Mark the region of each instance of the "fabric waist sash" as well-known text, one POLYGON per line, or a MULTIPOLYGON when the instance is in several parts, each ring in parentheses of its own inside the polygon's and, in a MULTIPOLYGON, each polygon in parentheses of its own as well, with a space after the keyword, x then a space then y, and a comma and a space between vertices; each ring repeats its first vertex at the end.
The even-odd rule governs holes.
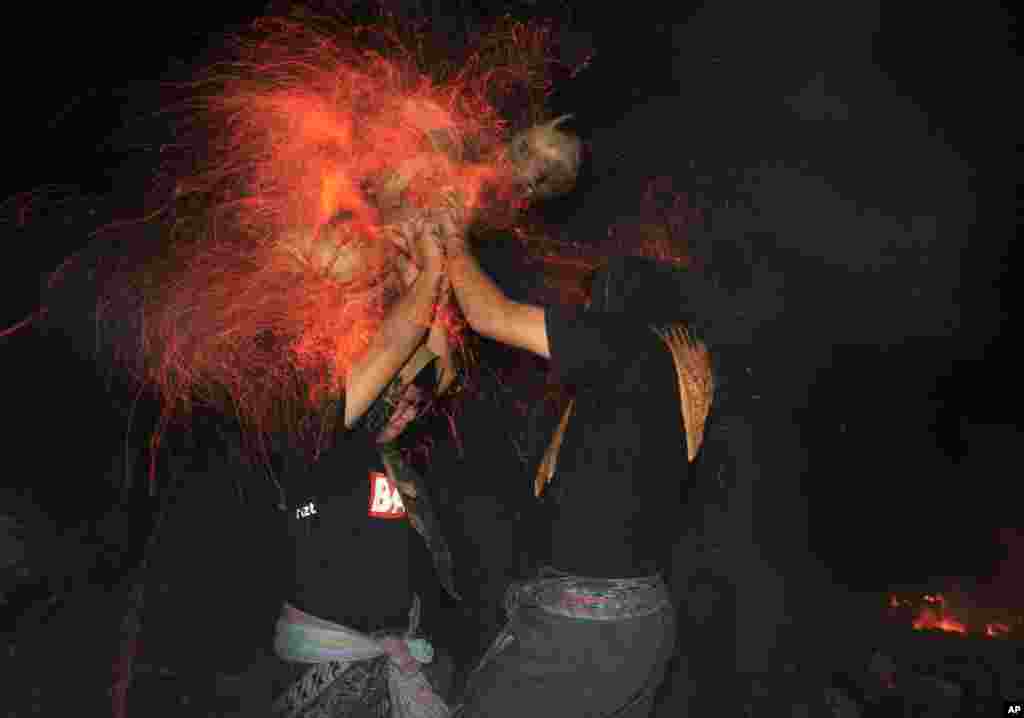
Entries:
POLYGON ((506 608, 511 615, 518 606, 533 606, 549 613, 566 617, 596 620, 621 620, 652 615, 672 606, 668 588, 660 576, 623 579, 603 579, 560 574, 552 576, 545 576, 513 586, 506 596, 506 608))
POLYGON ((278 620, 274 644, 276 654, 285 661, 311 664, 310 670, 275 702, 274 714, 288 718, 296 718, 354 664, 388 654, 392 668, 388 674, 388 689, 391 699, 391 713, 394 718, 448 718, 448 708, 434 692, 422 672, 421 665, 433 661, 433 647, 425 639, 413 637, 419 626, 419 600, 417 596, 410 614, 409 630, 368 635, 342 625, 316 617, 286 603, 278 620))
MULTIPOLYGON (((309 614, 285 602, 277 623, 274 647, 278 656, 286 661, 311 664, 334 661, 351 662, 367 660, 389 653, 390 644, 386 638, 378 638, 309 614)), ((405 639, 410 654, 420 663, 429 663, 433 657, 433 649, 430 643, 423 639, 413 639, 409 633, 405 639)))

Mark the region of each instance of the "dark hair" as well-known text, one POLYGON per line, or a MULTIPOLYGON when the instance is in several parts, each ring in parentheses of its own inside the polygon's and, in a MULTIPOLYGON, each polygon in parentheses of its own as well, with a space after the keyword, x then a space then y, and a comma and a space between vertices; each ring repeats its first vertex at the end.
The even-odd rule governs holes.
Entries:
POLYGON ((710 321, 715 312, 725 308, 722 290, 701 274, 646 257, 615 257, 595 272, 591 280, 590 299, 590 311, 632 315, 639 320, 652 323, 681 320, 698 329, 710 321))

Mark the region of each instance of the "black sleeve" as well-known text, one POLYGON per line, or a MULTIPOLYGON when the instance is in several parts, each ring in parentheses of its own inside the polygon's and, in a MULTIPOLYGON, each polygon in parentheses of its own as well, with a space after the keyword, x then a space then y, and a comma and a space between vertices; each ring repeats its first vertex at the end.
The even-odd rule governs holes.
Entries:
POLYGON ((585 387, 616 380, 631 366, 647 357, 666 352, 661 340, 645 322, 625 316, 595 313, 570 314, 548 308, 544 313, 552 366, 560 381, 578 387, 585 387))

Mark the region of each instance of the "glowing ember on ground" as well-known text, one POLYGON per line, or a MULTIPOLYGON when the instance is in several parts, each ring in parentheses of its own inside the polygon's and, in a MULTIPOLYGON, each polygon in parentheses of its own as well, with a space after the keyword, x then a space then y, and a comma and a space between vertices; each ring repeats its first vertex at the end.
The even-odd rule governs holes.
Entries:
POLYGON ((951 632, 966 634, 966 628, 954 618, 939 617, 927 609, 915 620, 913 625, 915 629, 922 630, 936 629, 951 632))
POLYGON ((1009 635, 1011 631, 1010 627, 1006 624, 997 622, 995 623, 991 623, 986 626, 986 635, 990 637, 1004 637, 1009 635))
POLYGON ((1015 632, 1014 626, 1022 624, 1020 619, 994 620, 979 620, 982 615, 989 616, 996 612, 979 609, 970 610, 965 607, 954 608, 948 598, 942 594, 922 594, 912 598, 902 598, 894 594, 888 597, 889 616, 899 619, 904 619, 909 612, 912 616, 911 625, 916 630, 937 630, 964 636, 977 636, 981 635, 992 638, 1008 638, 1015 632))

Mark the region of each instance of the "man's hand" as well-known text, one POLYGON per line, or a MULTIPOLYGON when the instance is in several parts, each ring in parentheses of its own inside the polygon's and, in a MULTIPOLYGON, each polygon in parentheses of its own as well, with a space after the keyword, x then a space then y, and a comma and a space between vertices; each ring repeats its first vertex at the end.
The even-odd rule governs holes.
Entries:
POLYGON ((436 391, 438 396, 442 395, 450 388, 456 373, 450 340, 446 323, 450 318, 452 294, 447 277, 443 277, 439 289, 439 297, 435 310, 434 320, 429 331, 426 343, 427 349, 437 356, 437 386, 436 391))
POLYGON ((403 278, 408 286, 419 272, 443 272, 445 253, 441 235, 431 218, 419 216, 405 221, 396 229, 401 242, 401 248, 413 265, 402 268, 403 278))
POLYGON ((401 369, 425 339, 432 321, 440 283, 444 275, 444 253, 440 244, 422 223, 410 220, 396 229, 396 238, 404 254, 404 267, 400 262, 399 269, 406 284, 406 290, 392 308, 372 340, 365 356, 350 369, 346 384, 345 425, 350 428, 401 369))
POLYGON ((454 200, 450 206, 439 210, 435 213, 433 223, 436 232, 448 256, 451 256, 466 249, 466 235, 468 229, 465 212, 454 200))

